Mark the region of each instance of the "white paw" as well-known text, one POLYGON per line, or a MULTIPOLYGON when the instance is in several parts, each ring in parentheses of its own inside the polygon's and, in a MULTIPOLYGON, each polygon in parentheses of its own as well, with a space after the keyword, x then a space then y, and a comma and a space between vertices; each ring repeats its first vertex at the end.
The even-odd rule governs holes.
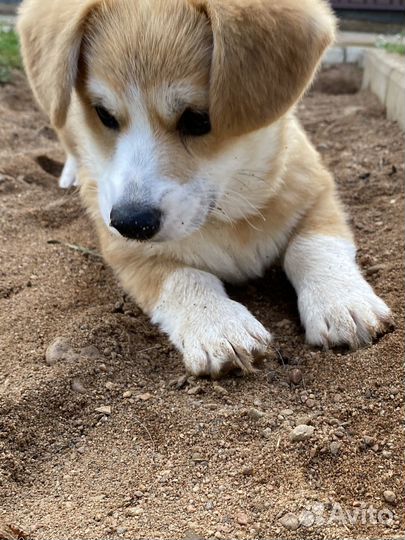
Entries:
POLYGON ((377 335, 387 330, 393 323, 391 312, 384 302, 376 295, 371 287, 364 279, 355 262, 355 247, 350 241, 337 237, 318 235, 297 237, 287 249, 284 263, 285 269, 297 292, 301 320, 305 328, 307 343, 327 347, 347 345, 354 349, 371 343, 377 335))
POLYGON ((242 305, 232 300, 226 295, 222 283, 215 277, 208 273, 190 268, 174 271, 166 281, 158 304, 153 311, 152 321, 159 324, 183 355, 185 365, 188 371, 196 375, 209 375, 217 377, 235 368, 239 368, 246 372, 253 371, 254 360, 264 355, 271 340, 271 335, 255 317, 242 305))
POLYGON ((302 290, 299 296, 298 302, 301 319, 306 331, 306 340, 310 344, 327 348, 335 346, 349 346, 353 349, 372 343, 373 338, 387 330, 393 323, 391 312, 385 303, 375 293, 360 274, 354 279, 341 279, 335 283, 333 279, 322 285, 313 284, 302 290))
POLYGON ((200 313, 198 319, 198 325, 185 325, 181 339, 180 349, 183 354, 185 364, 188 371, 196 375, 209 375, 216 377, 238 368, 246 372, 252 372, 255 359, 263 357, 271 340, 271 335, 263 326, 243 305, 226 298, 222 300, 214 306, 207 306, 206 310, 200 313))
POLYGON ((76 173, 77 175, 77 161, 73 156, 69 155, 66 161, 61 175, 59 181, 59 186, 64 189, 67 189, 73 186, 78 186, 77 178, 76 173))

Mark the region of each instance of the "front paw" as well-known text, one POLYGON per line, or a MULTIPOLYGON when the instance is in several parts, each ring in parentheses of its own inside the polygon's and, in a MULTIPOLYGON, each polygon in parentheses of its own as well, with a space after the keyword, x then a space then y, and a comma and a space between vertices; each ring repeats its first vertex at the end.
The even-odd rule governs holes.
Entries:
POLYGON ((299 308, 302 322, 306 331, 306 340, 309 344, 328 348, 336 346, 348 346, 353 349, 371 344, 374 338, 383 333, 393 326, 393 320, 391 311, 381 298, 377 296, 365 280, 361 278, 354 280, 341 281, 335 284, 331 283, 326 287, 314 285, 303 290, 299 297, 299 308))
POLYGON ((256 358, 263 357, 271 340, 271 335, 255 317, 242 305, 227 298, 217 299, 215 306, 208 305, 195 317, 191 317, 188 323, 182 326, 181 336, 177 336, 176 340, 183 355, 185 365, 188 371, 197 376, 207 375, 218 377, 237 367, 246 373, 254 371, 253 365, 256 358))
POLYGON ((242 305, 230 299, 227 295, 221 282, 209 273, 190 268, 183 268, 172 273, 166 280, 157 305, 153 310, 152 321, 158 324, 163 331, 167 333, 175 346, 182 352, 187 370, 196 375, 209 375, 217 377, 235 368, 239 368, 245 372, 251 372, 256 358, 264 355, 271 340, 271 335, 255 317, 242 305))

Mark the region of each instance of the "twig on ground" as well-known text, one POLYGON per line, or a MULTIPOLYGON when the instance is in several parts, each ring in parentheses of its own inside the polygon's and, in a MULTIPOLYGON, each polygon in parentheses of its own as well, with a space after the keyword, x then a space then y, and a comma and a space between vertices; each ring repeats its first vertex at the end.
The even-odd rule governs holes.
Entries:
POLYGON ((62 245, 67 247, 70 249, 89 255, 91 255, 98 258, 102 258, 101 254, 95 251, 85 247, 78 245, 68 243, 57 240, 48 240, 47 243, 51 245, 62 245))

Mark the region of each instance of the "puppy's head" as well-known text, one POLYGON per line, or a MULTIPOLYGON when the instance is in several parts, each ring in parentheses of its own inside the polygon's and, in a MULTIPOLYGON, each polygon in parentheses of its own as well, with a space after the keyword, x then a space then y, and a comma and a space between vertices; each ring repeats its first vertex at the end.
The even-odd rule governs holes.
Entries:
POLYGON ((107 226, 126 237, 138 240, 170 240, 189 235, 209 219, 233 220, 255 212, 272 188, 262 178, 278 149, 279 120, 297 101, 311 80, 323 51, 333 38, 334 18, 322 0, 52 0, 52 8, 44 9, 44 0, 26 0, 19 25, 27 71, 37 96, 57 127, 64 126, 72 93, 76 95, 80 115, 85 119, 80 151, 82 159, 97 181, 101 214, 107 226), (35 6, 42 3, 44 21, 33 23, 35 6))

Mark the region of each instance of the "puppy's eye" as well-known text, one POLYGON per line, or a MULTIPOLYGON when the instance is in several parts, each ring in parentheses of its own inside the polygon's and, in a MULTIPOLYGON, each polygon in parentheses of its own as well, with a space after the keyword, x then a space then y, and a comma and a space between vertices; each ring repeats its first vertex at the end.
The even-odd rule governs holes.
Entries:
POLYGON ((119 128, 119 124, 116 118, 107 111, 108 110, 101 106, 96 105, 94 108, 100 120, 103 124, 103 125, 112 130, 118 130, 119 128))
POLYGON ((210 120, 208 112, 202 111, 198 111, 190 109, 186 109, 181 116, 177 126, 178 131, 183 135, 188 136, 201 136, 206 134, 210 132, 211 128, 210 120))

